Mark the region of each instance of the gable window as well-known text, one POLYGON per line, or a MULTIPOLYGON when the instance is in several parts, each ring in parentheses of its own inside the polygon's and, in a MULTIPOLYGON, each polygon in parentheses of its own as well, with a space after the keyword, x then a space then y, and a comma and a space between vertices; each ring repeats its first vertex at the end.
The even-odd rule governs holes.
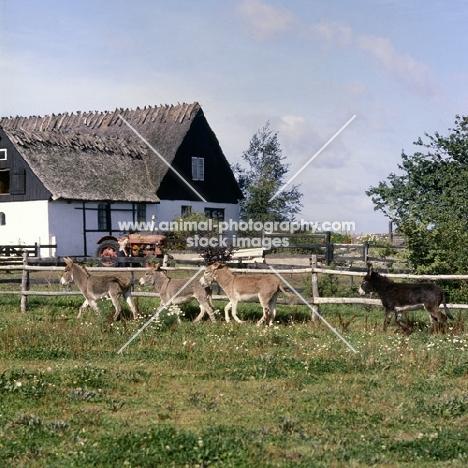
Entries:
POLYGON ((110 231, 111 222, 110 209, 110 205, 106 203, 102 203, 98 204, 98 212, 97 210, 98 218, 98 230, 103 231, 110 231))
POLYGON ((204 181, 204 158, 198 157, 192 157, 192 180, 197 181, 204 181))
POLYGON ((0 160, 7 160, 7 149, 0 149, 0 160))
POLYGON ((145 222, 146 220, 146 204, 142 203, 140 203, 136 205, 136 214, 137 222, 145 222))
POLYGON ((0 194, 9 194, 10 192, 10 169, 0 169, 0 194))
POLYGON ((211 219, 220 221, 224 221, 225 217, 225 211, 224 209, 216 208, 205 208, 204 211, 206 217, 211 219))
POLYGON ((0 226, 6 225, 6 219, 5 214, 4 212, 0 212, 0 226))
POLYGON ((192 212, 192 206, 188 205, 182 205, 181 208, 181 216, 182 218, 186 218, 190 216, 192 212))

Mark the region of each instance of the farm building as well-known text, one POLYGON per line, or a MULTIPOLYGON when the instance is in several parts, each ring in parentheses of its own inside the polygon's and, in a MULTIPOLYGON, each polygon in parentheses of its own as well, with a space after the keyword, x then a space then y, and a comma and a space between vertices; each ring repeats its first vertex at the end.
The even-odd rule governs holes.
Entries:
POLYGON ((191 212, 204 212, 211 218, 237 220, 239 216, 239 201, 242 195, 229 164, 214 133, 210 127, 199 103, 161 106, 103 112, 69 113, 40 117, 0 118, 0 245, 17 244, 57 244, 56 255, 94 255, 98 240, 105 235, 120 235, 122 223, 155 221, 156 225, 184 216, 191 212))

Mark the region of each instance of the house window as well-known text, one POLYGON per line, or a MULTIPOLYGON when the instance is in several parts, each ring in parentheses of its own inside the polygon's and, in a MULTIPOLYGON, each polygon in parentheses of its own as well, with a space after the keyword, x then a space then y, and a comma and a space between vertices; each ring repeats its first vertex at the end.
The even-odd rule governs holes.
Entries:
POLYGON ((197 181, 204 181, 204 158, 198 157, 192 157, 192 180, 197 181))
POLYGON ((136 212, 137 222, 145 222, 146 220, 146 204, 142 203, 140 203, 136 205, 136 212))
POLYGON ((206 217, 215 220, 220 221, 224 221, 225 217, 225 211, 224 209, 216 208, 205 208, 204 211, 206 217))
POLYGON ((0 212, 0 226, 6 225, 6 219, 5 214, 4 212, 0 212))
POLYGON ((186 218, 190 216, 192 212, 192 206, 188 205, 182 205, 181 208, 181 216, 182 218, 186 218))
POLYGON ((9 194, 10 192, 10 170, 8 169, 0 169, 0 194, 9 194))
POLYGON ((0 160, 7 160, 7 149, 0 149, 0 160))
POLYGON ((103 231, 110 231, 111 222, 110 209, 110 205, 105 203, 101 203, 99 204, 98 205, 98 230, 103 231))

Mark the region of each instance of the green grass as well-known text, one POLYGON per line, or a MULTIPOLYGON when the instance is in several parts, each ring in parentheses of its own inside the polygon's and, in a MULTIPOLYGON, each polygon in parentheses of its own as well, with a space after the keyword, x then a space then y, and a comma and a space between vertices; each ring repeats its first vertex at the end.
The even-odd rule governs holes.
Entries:
MULTIPOLYGON (((111 326, 106 320, 100 322, 90 310, 79 320, 75 318, 82 298, 29 298, 27 314, 19 313, 19 297, 1 296, 0 311, 0 461, 7 467, 171 467, 334 467, 348 466, 461 467, 468 463, 468 337, 463 331, 462 319, 444 335, 429 336, 427 313, 410 313, 411 334, 396 333, 392 324, 387 333, 382 332, 383 310, 356 306, 323 306, 320 311, 357 351, 356 355, 321 322, 310 323, 310 310, 301 306, 279 306, 277 325, 259 329, 253 324, 260 316, 259 304, 240 304, 239 314, 247 323, 190 323, 198 310, 187 307, 181 324, 166 313, 159 323, 152 323, 118 356, 117 351, 130 339, 153 312, 158 300, 139 298, 139 310, 147 316, 137 323, 123 320, 111 326)), ((105 314, 111 313, 110 303, 100 303, 105 314)))

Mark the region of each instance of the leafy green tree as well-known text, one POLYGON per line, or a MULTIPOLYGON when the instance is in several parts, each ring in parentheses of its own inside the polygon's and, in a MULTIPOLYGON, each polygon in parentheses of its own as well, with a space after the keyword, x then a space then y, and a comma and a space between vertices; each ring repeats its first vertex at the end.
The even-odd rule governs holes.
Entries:
POLYGON ((252 219, 258 221, 292 221, 303 205, 300 202, 302 195, 295 185, 288 187, 272 200, 270 200, 284 185, 287 181, 286 177, 290 165, 284 163, 285 158, 282 154, 282 150, 278 141, 278 132, 271 131, 269 121, 265 126, 254 135, 250 142, 248 150, 243 153, 242 157, 249 167, 243 169, 238 163, 233 167, 236 177, 245 197, 241 202, 240 215, 243 220, 252 219))
POLYGON ((408 260, 417 273, 425 274, 466 274, 468 267, 468 129, 468 117, 461 117, 457 115, 454 128, 449 130, 449 136, 444 136, 437 132, 432 136, 425 133, 426 143, 420 137, 414 144, 422 149, 412 155, 402 154, 402 162, 398 166, 400 174, 391 173, 386 180, 366 192, 372 199, 376 210, 380 210, 392 220, 405 239, 408 247, 408 260))
POLYGON ((192 212, 191 214, 182 218, 179 216, 173 219, 174 226, 178 228, 165 234, 170 237, 172 250, 180 250, 191 249, 196 251, 204 260, 207 265, 217 261, 222 262, 226 262, 231 259, 234 250, 231 245, 225 245, 216 222, 207 217, 205 213, 197 212, 192 212))

